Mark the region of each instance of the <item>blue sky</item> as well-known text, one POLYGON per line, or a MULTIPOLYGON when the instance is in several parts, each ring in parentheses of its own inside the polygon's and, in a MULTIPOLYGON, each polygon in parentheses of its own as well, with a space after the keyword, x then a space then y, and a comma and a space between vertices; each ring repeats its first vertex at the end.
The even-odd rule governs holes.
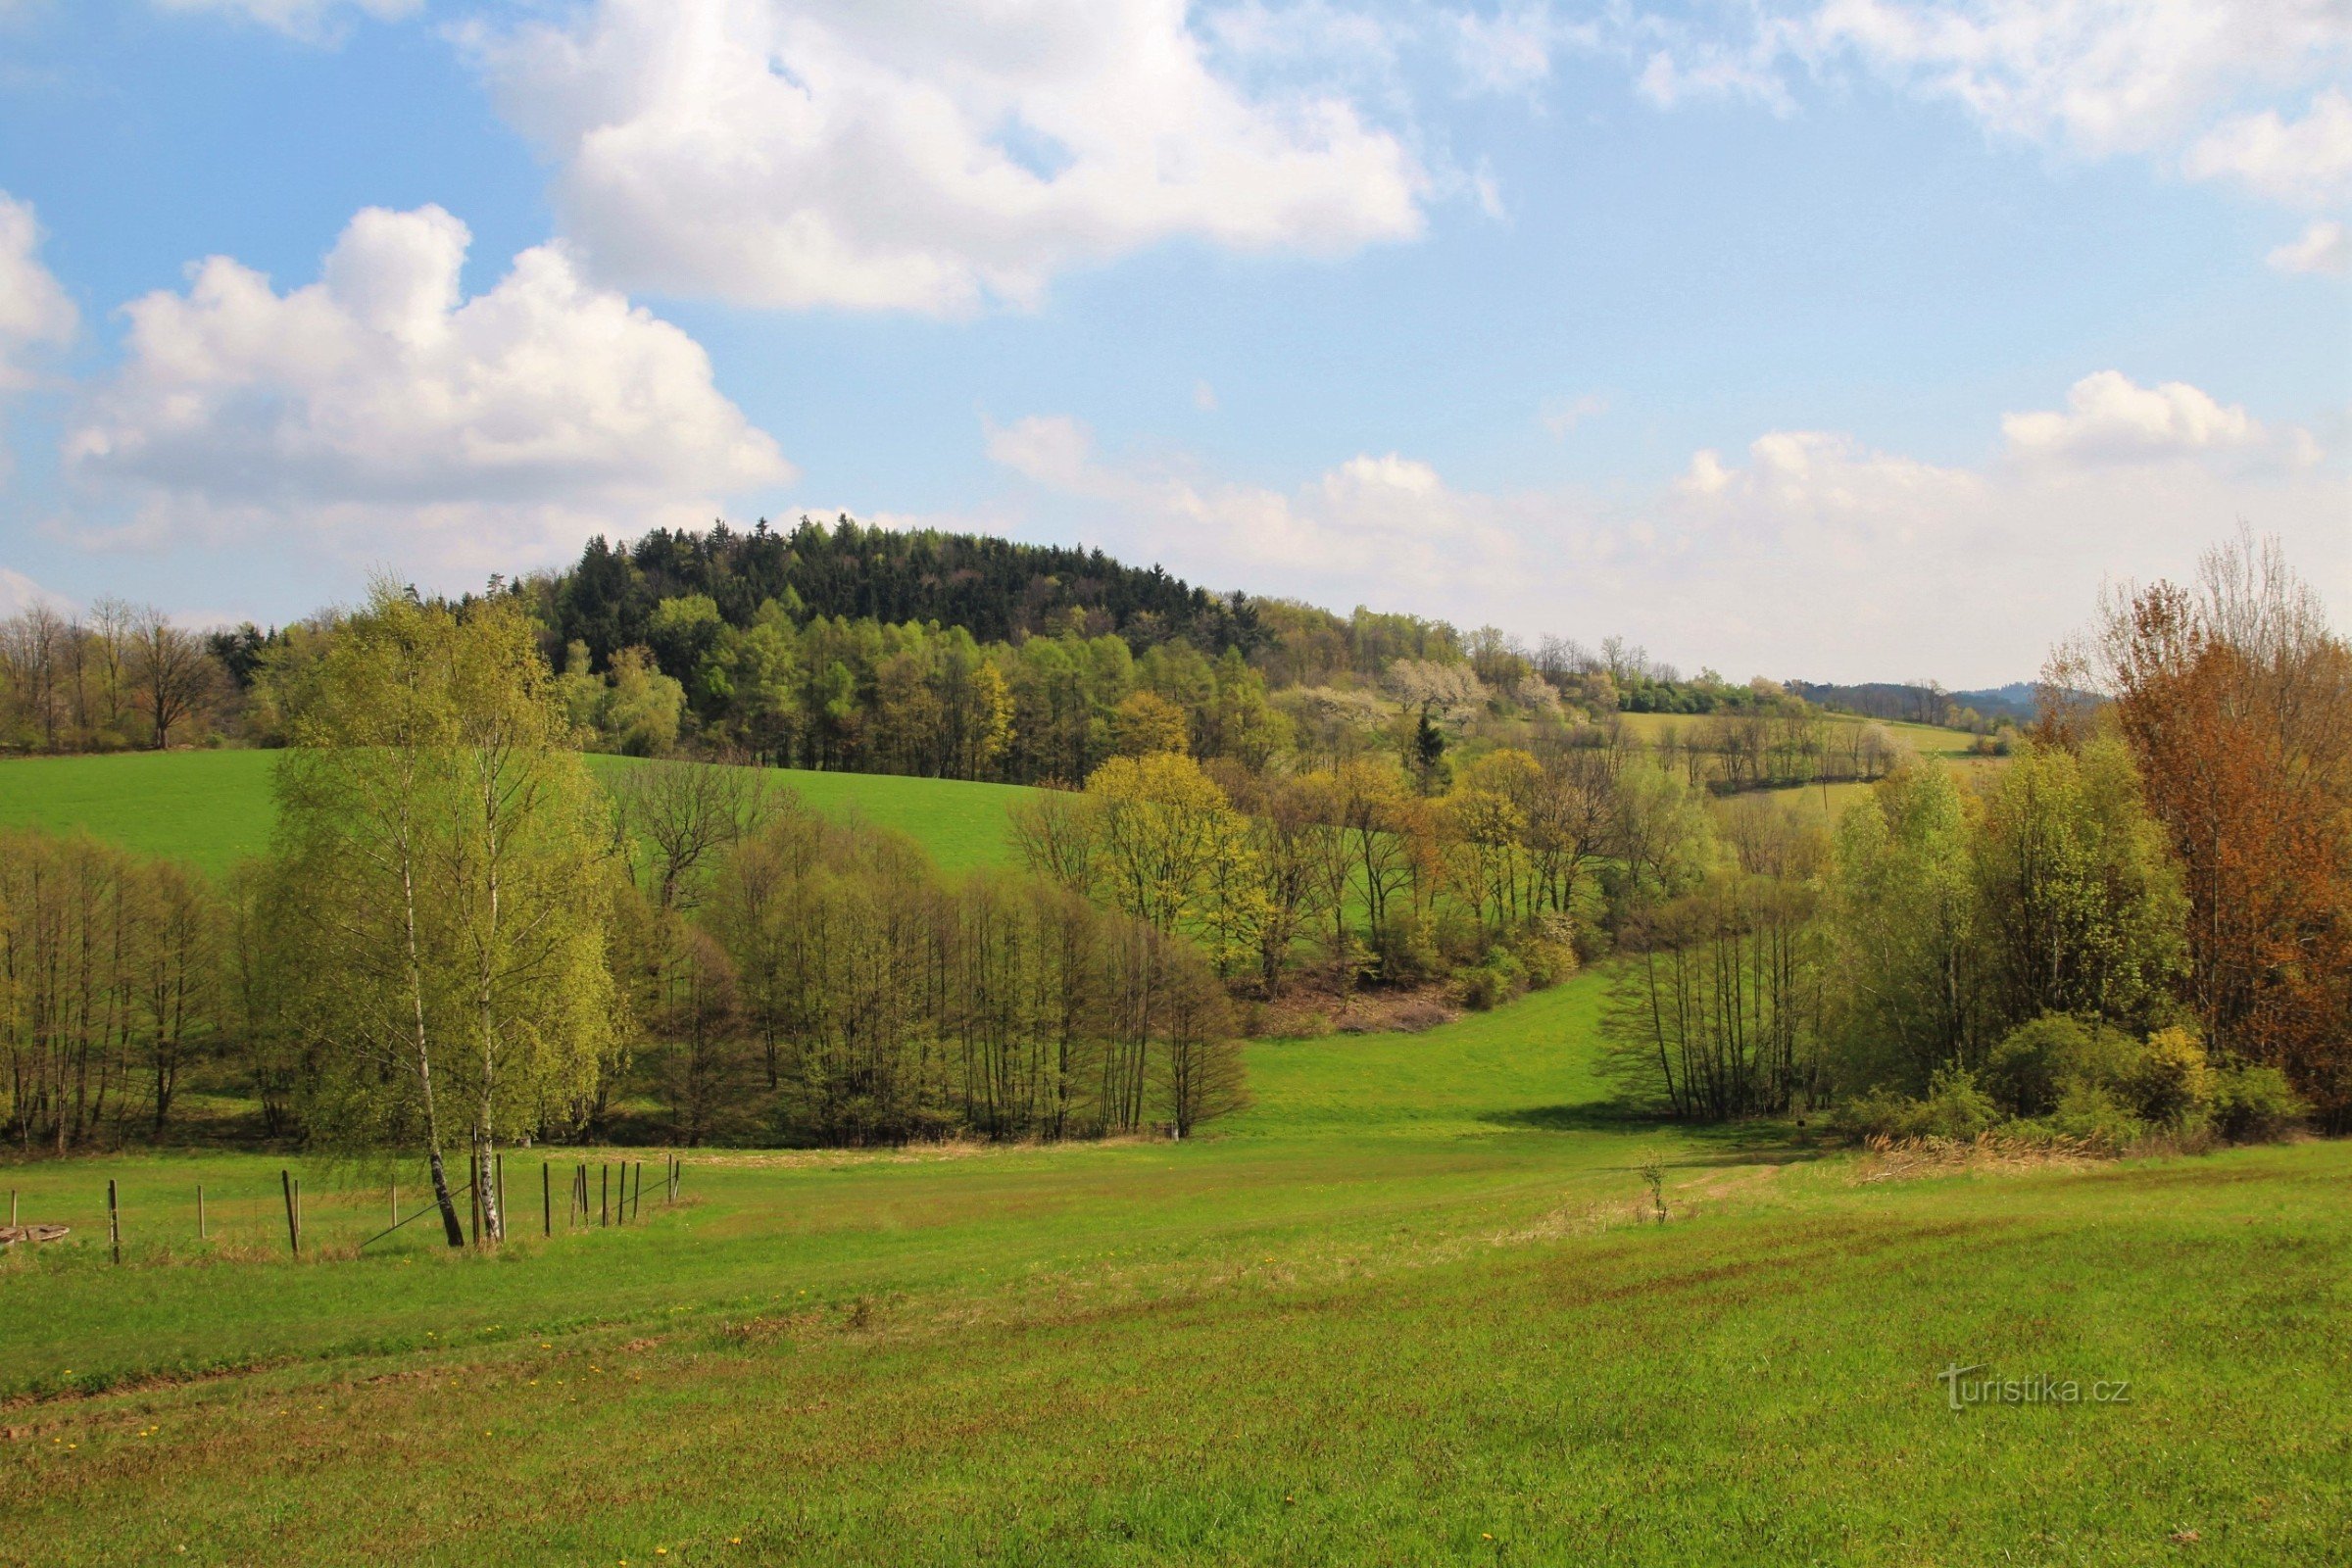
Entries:
POLYGON ((2239 523, 2278 536, 2341 619, 2352 607, 2351 15, 2338 0, 1813 0, 1722 5, 947 0, 0 0, 0 603, 126 594, 195 619, 284 619, 353 593, 380 566, 449 589, 568 558, 589 533, 815 512, 1094 543, 1205 582, 1588 639, 1621 632, 1687 667, 1824 678, 2018 679, 2088 613, 2103 582, 2180 573, 2239 523))

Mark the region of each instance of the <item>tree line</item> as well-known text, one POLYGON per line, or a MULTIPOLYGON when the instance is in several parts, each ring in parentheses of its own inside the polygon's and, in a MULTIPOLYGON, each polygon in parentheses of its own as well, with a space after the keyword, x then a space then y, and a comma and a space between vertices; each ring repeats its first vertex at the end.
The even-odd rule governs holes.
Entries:
POLYGON ((1026 878, 947 885, 908 842, 815 817, 757 772, 680 761, 648 764, 612 796, 589 776, 530 617, 509 597, 452 609, 383 586, 324 643, 274 780, 279 817, 270 854, 219 883, 75 836, 11 833, 0 872, 0 1037, 9 1137, 21 1148, 60 1151, 162 1131, 191 1066, 225 1062, 248 1081, 266 1132, 336 1148, 421 1148, 452 1245, 466 1183, 482 1192, 501 1145, 626 1129, 632 1117, 673 1137, 863 1143, 969 1132, 988 1137, 1092 1137, 1164 1126, 1180 1135, 1240 1102, 1244 1089, 1224 989, 1190 942, 1026 878))
MULTIPOLYGON (((1358 609, 1346 617, 1291 601, 1214 594, 1100 555, 976 537, 864 528, 845 518, 832 527, 657 532, 618 547, 597 538, 566 570, 494 582, 484 596, 521 606, 572 724, 593 749, 646 757, 682 755, 828 769, 1077 785, 1111 756, 1145 756, 1172 744, 1204 762, 1224 758, 1255 770, 1309 770, 1387 751, 1435 789, 1457 759, 1495 748, 1636 744, 1615 720, 1624 711, 1690 715, 1657 744, 1708 787, 1722 792, 1879 776, 1898 749, 1883 728, 1826 722, 1822 711, 1768 680, 1736 685, 1709 670, 1690 679, 1616 638, 1593 650, 1554 637, 1529 647, 1490 627, 1465 634, 1443 622, 1358 609)), ((198 637, 153 611, 103 601, 84 615, 36 605, 0 624, 0 750, 53 753, 193 744, 290 745, 340 617, 331 612, 268 631, 250 624, 198 637)))
POLYGON ((2041 723, 2009 763, 1967 790, 1939 767, 1902 764, 1826 832, 1755 799, 1725 811, 1677 819, 1684 843, 1618 929, 1622 954, 1607 1017, 1613 1069, 1630 1094, 1685 1116, 1727 1117, 1842 1104, 1855 1125, 1965 1135, 2012 1118, 2114 1143, 2157 1127, 2275 1125, 2306 1105, 2338 1130, 2352 1121, 2352 656, 2273 548, 2244 542, 2210 554, 2195 586, 2160 585, 2109 602, 2092 636, 2052 662, 2041 723))

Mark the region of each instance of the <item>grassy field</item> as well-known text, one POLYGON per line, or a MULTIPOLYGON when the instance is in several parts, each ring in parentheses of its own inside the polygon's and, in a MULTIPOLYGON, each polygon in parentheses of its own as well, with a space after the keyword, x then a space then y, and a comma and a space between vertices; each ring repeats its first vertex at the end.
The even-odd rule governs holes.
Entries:
MULTIPOLYGON (((1827 714, 1827 722, 1834 726, 1859 726, 1878 722, 1899 742, 1920 756, 1965 761, 1978 760, 1972 749, 1977 738, 1968 732, 1904 721, 1875 721, 1849 714, 1827 714)), ((1656 744, 1669 728, 1686 739, 1704 732, 1713 720, 1707 715, 1649 713, 1626 713, 1620 716, 1627 735, 1645 744, 1656 744)))
MULTIPOLYGON (((76 1237, 0 1266, 0 1484, 11 1500, 0 1562, 1769 1563, 2341 1563, 2352 1514, 2352 1147, 2319 1143, 2191 1159, 1873 1184, 1788 1127, 1698 1136, 1614 1116, 1591 1074, 1598 977, 1422 1034, 1253 1046, 1254 1107, 1198 1142, 870 1153, 689 1152, 684 1205, 647 1204, 633 1228, 565 1230, 560 1170, 602 1152, 559 1151, 556 1238, 523 1237, 498 1257, 449 1256, 416 1226, 354 1259, 350 1247, 388 1206, 383 1171, 303 1168, 313 1259, 285 1261, 275 1164, 245 1155, 100 1159, 11 1167, 25 1218, 74 1222, 76 1237), (2080 1383, 2082 1401, 1950 1408, 1936 1373, 1952 1364, 2080 1383), (129 1258, 115 1269, 98 1243, 106 1179, 122 1187, 129 1258), (1641 1224, 1648 1156, 1665 1160, 1669 1224, 1641 1224), (2127 1400, 2091 1400, 2092 1382, 2128 1380, 2127 1400), (215 1239, 193 1238, 200 1180, 215 1239)), ((539 1153, 517 1151, 507 1164, 511 1204, 537 1230, 539 1153)))
MULTIPOLYGON (((272 824, 271 751, 221 751, 0 760, 0 824, 79 827, 137 852, 182 858, 215 875, 267 849, 272 824)), ((1004 807, 1027 791, 1017 786, 850 773, 774 770, 770 773, 817 808, 838 815, 855 815, 917 838, 943 868, 955 872, 1008 860, 1004 807)), ((629 758, 591 757, 591 770, 607 777, 639 764, 629 758)))

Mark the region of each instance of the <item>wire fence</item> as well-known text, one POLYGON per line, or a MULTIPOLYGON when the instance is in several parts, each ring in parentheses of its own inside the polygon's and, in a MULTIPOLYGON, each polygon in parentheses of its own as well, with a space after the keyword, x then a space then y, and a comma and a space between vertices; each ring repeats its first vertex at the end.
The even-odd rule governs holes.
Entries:
MULTIPOLYGON (((421 1162, 412 1170, 332 1171, 306 1191, 305 1177, 288 1165, 258 1179, 252 1171, 222 1173, 204 1181, 164 1179, 144 1170, 104 1178, 86 1167, 28 1167, 0 1176, 24 1178, 6 1190, 0 1256, 58 1248, 101 1251, 115 1263, 198 1255, 230 1260, 345 1258, 448 1244, 453 1229, 464 1246, 481 1246, 502 1217, 505 1240, 555 1238, 634 1225, 643 1218, 648 1171, 644 1159, 522 1159, 512 1172, 503 1153, 493 1158, 486 1204, 477 1179, 449 1188, 447 1209, 421 1162)), ((682 1197, 685 1167, 677 1154, 663 1152, 653 1173, 656 1209, 674 1206, 682 1197)))

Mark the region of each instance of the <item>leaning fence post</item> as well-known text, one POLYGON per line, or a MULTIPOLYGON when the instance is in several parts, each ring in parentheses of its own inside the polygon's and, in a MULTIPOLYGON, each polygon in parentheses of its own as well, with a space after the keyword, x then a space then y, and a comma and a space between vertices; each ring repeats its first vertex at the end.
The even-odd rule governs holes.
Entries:
POLYGON ((281 1188, 284 1203, 291 1254, 298 1258, 300 1254, 299 1223, 294 1195, 293 1183, 289 1171, 281 1167, 281 1188))
POLYGON ((122 1262, 117 1183, 110 1178, 108 1188, 108 1210, 113 1258, 114 1263, 118 1265, 122 1262))

